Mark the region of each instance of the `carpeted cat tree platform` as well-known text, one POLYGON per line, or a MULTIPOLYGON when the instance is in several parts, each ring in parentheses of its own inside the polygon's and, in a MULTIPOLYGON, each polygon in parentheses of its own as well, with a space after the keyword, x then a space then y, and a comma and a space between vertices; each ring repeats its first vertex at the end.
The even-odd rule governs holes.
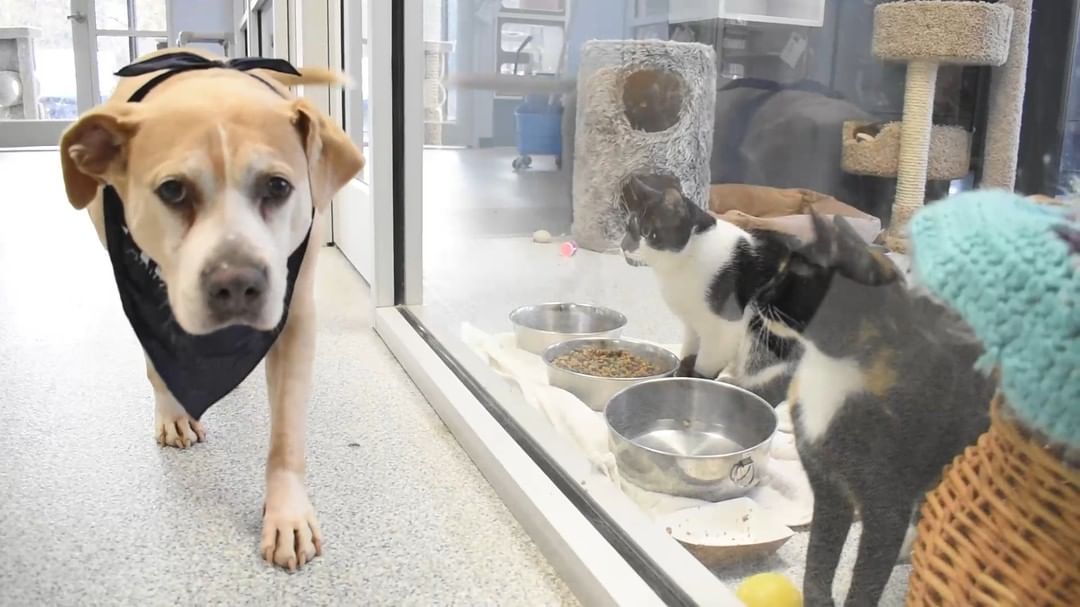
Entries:
POLYGON ((843 139, 843 167, 848 173, 897 178, 897 190, 885 243, 891 250, 907 252, 907 224, 916 211, 924 205, 926 179, 956 179, 967 175, 970 161, 970 134, 957 127, 933 126, 931 120, 938 65, 944 64, 992 66, 990 106, 981 187, 1012 189, 1014 185, 1026 72, 1031 0, 1005 0, 990 2, 938 0, 905 0, 878 5, 874 13, 873 53, 884 60, 908 63, 902 123, 887 123, 875 137, 855 137, 859 124, 845 124, 843 139))
POLYGON ((578 102, 573 175, 573 237, 580 246, 601 252, 617 247, 624 231, 624 219, 619 208, 622 184, 632 174, 641 172, 671 174, 679 179, 686 197, 704 206, 708 200, 716 89, 716 63, 714 50, 705 44, 652 41, 591 41, 584 46, 578 78, 578 102))

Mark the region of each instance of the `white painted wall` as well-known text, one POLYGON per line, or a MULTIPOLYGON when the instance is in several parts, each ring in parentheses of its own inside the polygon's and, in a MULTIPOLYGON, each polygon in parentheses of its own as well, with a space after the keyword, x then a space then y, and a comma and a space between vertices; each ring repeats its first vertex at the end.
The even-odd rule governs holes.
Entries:
MULTIPOLYGON (((296 64, 300 66, 313 67, 326 67, 330 65, 330 53, 328 29, 328 0, 293 0, 299 9, 292 18, 296 20, 299 35, 296 64)), ((300 93, 325 112, 330 114, 330 95, 329 88, 325 86, 310 86, 301 88, 300 93)))

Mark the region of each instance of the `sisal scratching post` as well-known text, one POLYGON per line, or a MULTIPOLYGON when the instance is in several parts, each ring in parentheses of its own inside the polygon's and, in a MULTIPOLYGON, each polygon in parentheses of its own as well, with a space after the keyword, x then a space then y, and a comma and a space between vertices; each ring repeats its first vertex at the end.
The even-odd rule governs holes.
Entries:
POLYGON ((1008 59, 1004 65, 992 71, 986 143, 981 186, 985 188, 1000 188, 1010 190, 1014 189, 1028 58, 1028 43, 1032 4, 1032 0, 1003 0, 1002 4, 1012 7, 1013 17, 1008 59))
POLYGON ((897 173, 898 185, 885 244, 891 249, 900 252, 907 252, 907 224, 916 211, 923 206, 932 128, 932 112, 937 72, 939 64, 980 65, 998 66, 1005 62, 1009 48, 1012 13, 1010 6, 990 3, 938 0, 909 0, 878 5, 874 14, 873 52, 883 60, 908 62, 902 126, 900 134, 897 173))
POLYGON ((886 246, 895 251, 906 252, 906 234, 902 231, 915 213, 922 207, 924 200, 932 121, 933 102, 937 76, 938 64, 927 61, 914 61, 907 66, 903 116, 903 127, 901 131, 896 195, 893 205, 889 228, 886 237, 886 246))
MULTIPOLYGON (((900 141, 902 130, 902 121, 890 122, 880 125, 880 131, 868 138, 858 138, 855 134, 870 123, 863 121, 846 121, 843 126, 842 167, 847 173, 887 178, 896 178, 898 174, 900 141)), ((935 125, 931 128, 926 180, 931 181, 961 179, 970 172, 971 150, 971 133, 959 126, 935 125)))

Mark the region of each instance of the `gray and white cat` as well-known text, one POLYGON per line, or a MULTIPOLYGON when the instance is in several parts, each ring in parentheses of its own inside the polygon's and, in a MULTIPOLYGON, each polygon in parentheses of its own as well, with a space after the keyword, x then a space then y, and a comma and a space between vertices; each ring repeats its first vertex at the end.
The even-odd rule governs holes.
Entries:
POLYGON ((804 598, 809 607, 832 605, 832 581, 856 508, 861 515, 862 529, 856 562, 845 606, 877 606, 921 500, 940 478, 944 466, 986 430, 993 382, 973 368, 982 349, 958 316, 940 304, 908 288, 896 266, 883 255, 869 248, 842 217, 830 222, 813 215, 815 238, 810 244, 792 249, 782 260, 772 279, 754 296, 761 316, 771 331, 799 341, 804 351, 794 373, 787 399, 791 406, 797 448, 815 497, 804 581, 804 598))
POLYGON ((626 229, 621 247, 631 263, 637 256, 654 271, 660 291, 671 312, 685 325, 679 374, 715 379, 723 372, 736 383, 761 395, 775 405, 783 399, 798 348, 795 340, 781 338, 768 331, 753 310, 752 297, 772 276, 790 246, 782 236, 769 233, 750 233, 730 223, 717 219, 684 197, 677 179, 671 176, 651 174, 630 176, 622 191, 627 214, 626 229))

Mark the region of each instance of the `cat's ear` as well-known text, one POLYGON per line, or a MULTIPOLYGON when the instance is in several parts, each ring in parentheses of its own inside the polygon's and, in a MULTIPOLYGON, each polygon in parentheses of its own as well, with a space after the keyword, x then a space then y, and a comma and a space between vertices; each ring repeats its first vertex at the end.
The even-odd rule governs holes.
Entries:
POLYGON ((632 213, 640 213, 652 204, 663 199, 663 192, 654 188, 649 184, 640 175, 631 175, 626 181, 622 189, 623 201, 627 209, 632 213))
POLYGON ((676 188, 667 188, 663 193, 662 204, 665 211, 677 214, 684 212, 686 207, 684 199, 681 193, 676 188))
POLYGON ((865 285, 876 286, 892 283, 900 277, 896 265, 880 251, 868 245, 846 219, 838 215, 833 220, 835 239, 840 269, 850 278, 865 285))
POLYGON ((833 220, 833 224, 838 243, 840 246, 865 246, 866 243, 850 223, 842 216, 838 215, 834 215, 833 220))
POLYGON ((839 245, 836 230, 833 225, 811 208, 809 213, 813 230, 813 236, 811 240, 801 251, 810 261, 824 268, 832 267, 837 260, 839 253, 839 245))

